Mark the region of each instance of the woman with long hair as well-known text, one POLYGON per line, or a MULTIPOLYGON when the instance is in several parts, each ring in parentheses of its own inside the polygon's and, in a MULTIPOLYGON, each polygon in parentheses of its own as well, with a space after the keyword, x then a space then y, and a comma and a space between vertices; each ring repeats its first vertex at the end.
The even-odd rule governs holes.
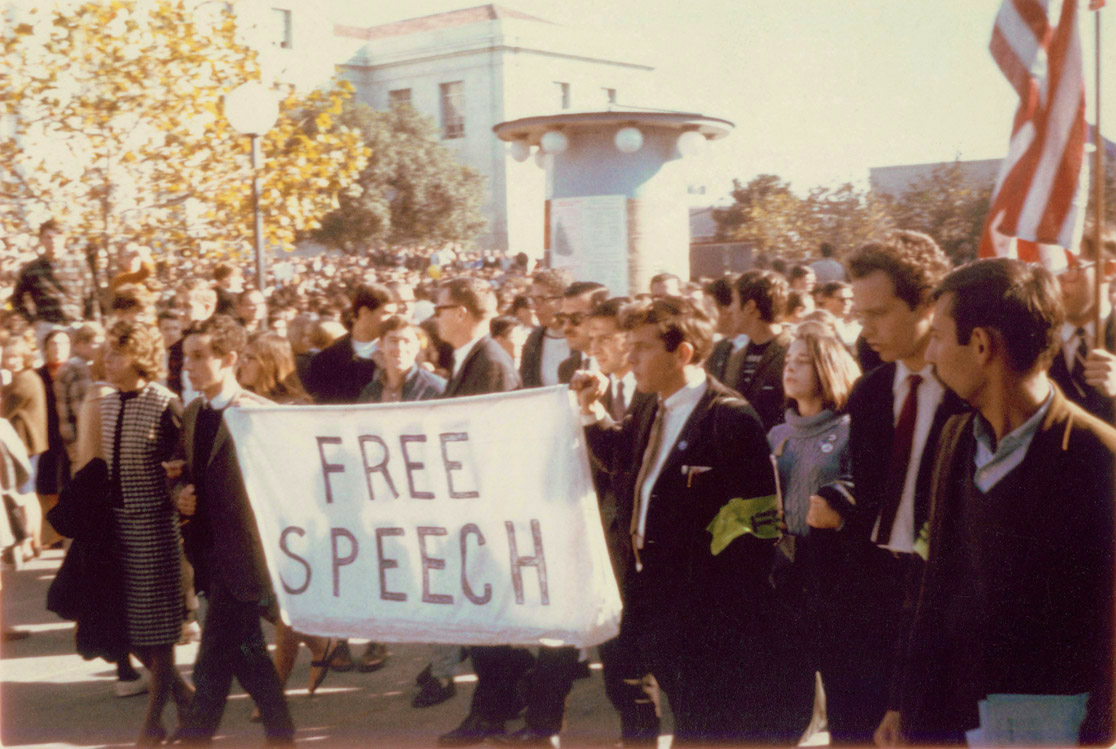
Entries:
POLYGON ((163 354, 162 339, 156 328, 140 323, 122 321, 113 325, 107 333, 104 363, 106 378, 117 389, 100 399, 101 455, 109 469, 115 538, 122 570, 128 642, 151 673, 148 706, 137 745, 155 745, 167 736, 160 717, 167 702, 174 697, 181 721, 193 691, 183 680, 175 665, 174 646, 181 634, 182 615, 179 518, 169 494, 162 463, 171 458, 178 444, 182 407, 176 396, 157 382, 161 375, 163 354))
MULTIPOLYGON (((271 331, 252 338, 240 360, 238 379, 242 387, 278 403, 288 405, 308 405, 310 401, 298 378, 292 346, 286 337, 271 331)), ((331 643, 329 638, 296 632, 280 620, 276 624, 276 647, 274 661, 281 684, 286 685, 297 657, 299 643, 305 643, 310 650, 312 657, 308 690, 312 695, 328 673, 327 656, 331 643)), ((259 713, 253 712, 253 720, 259 713)))
MULTIPOLYGON (((832 641, 832 628, 842 626, 833 620, 828 603, 846 565, 839 531, 811 526, 828 492, 837 492, 851 497, 850 486, 842 479, 849 474, 848 457, 849 416, 845 411, 852 386, 860 374, 859 367, 830 326, 816 322, 801 322, 785 357, 783 384, 788 404, 784 422, 770 430, 769 442, 777 469, 786 531, 773 573, 788 653, 785 666, 788 714, 807 730, 815 691, 815 672, 821 672, 823 683, 832 666, 823 642, 832 641)), ((842 695, 826 692, 826 704, 840 708, 842 695)))

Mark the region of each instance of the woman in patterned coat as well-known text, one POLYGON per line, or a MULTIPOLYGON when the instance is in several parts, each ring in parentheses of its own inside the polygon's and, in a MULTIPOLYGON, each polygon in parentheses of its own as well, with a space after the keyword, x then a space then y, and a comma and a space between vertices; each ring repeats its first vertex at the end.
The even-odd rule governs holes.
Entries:
POLYGON ((100 400, 103 457, 110 469, 115 534, 123 575, 129 643, 151 673, 148 709, 137 744, 157 744, 167 735, 160 721, 164 706, 173 695, 182 716, 191 697, 191 688, 183 681, 174 663, 174 646, 180 636, 182 619, 180 540, 177 513, 169 497, 162 462, 168 459, 176 446, 181 422, 181 403, 174 394, 157 382, 161 373, 163 348, 159 332, 147 325, 123 321, 109 329, 104 363, 106 378, 118 389, 100 400))

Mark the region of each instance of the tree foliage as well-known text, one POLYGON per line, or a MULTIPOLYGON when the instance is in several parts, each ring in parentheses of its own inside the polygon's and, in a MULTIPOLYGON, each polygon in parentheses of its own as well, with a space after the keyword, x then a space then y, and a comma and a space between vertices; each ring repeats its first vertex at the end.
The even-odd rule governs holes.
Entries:
POLYGON ((316 240, 349 252, 361 252, 371 248, 433 247, 470 241, 484 228, 486 220, 480 209, 484 198, 483 176, 459 162, 453 152, 441 144, 435 123, 407 104, 397 105, 386 111, 377 111, 360 104, 348 104, 339 121, 360 132, 373 154, 356 181, 361 189, 359 194, 341 194, 339 208, 323 218, 321 229, 313 234, 316 240))
POLYGON ((849 183, 836 188, 814 187, 805 198, 798 197, 787 182, 774 175, 763 174, 745 184, 735 179, 732 194, 734 202, 731 206, 713 211, 719 239, 750 242, 757 253, 771 253, 790 260, 798 260, 813 256, 822 242, 828 242, 840 248, 860 244, 890 227, 890 221, 882 206, 873 196, 860 192, 849 183))
MULTIPOLYGON (((0 110, 9 125, 0 135, 0 228, 6 232, 30 232, 48 215, 65 220, 77 235, 106 249, 127 241, 141 241, 174 253, 211 252, 225 254, 249 247, 252 234, 250 141, 231 127, 221 112, 222 97, 241 83, 261 78, 256 53, 241 42, 230 4, 192 0, 112 0, 65 7, 33 7, 0 37, 6 70, 0 78, 0 110)), ((338 205, 337 194, 350 188, 369 156, 359 134, 332 122, 353 91, 344 82, 301 96, 291 92, 281 99, 279 122, 262 138, 261 201, 267 242, 290 247, 299 231, 317 228, 319 217, 338 205)))

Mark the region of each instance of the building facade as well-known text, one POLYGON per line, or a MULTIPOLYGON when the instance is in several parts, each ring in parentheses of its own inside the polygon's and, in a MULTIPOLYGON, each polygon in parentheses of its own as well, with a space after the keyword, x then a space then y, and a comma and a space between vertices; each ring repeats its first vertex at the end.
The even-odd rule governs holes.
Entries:
POLYGON ((493 135, 493 125, 522 117, 559 113, 563 111, 608 111, 624 102, 647 101, 653 67, 608 56, 569 28, 492 4, 365 28, 334 26, 334 48, 343 59, 339 71, 356 86, 358 100, 376 109, 386 109, 394 102, 407 102, 437 123, 444 144, 486 178, 487 198, 483 208, 489 219, 489 229, 477 239, 481 247, 542 256, 546 173, 531 160, 518 162, 511 158, 506 144, 493 135))

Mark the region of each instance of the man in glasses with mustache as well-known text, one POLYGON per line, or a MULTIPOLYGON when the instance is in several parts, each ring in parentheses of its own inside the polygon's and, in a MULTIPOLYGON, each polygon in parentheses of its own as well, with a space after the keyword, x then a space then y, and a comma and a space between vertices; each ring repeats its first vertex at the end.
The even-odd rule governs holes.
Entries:
MULTIPOLYGON (((1055 355, 1049 374, 1069 399, 1092 414, 1110 424, 1116 419, 1116 353, 1116 323, 1109 298, 1109 283, 1107 277, 1102 280, 1100 298, 1096 293, 1096 255, 1092 226, 1087 226, 1082 236, 1080 260, 1057 275, 1067 318, 1060 328, 1061 348, 1055 355), (1099 341, 1096 331, 1096 309, 1099 302, 1104 323, 1104 339, 1099 341)), ((1104 241, 1105 257, 1110 261, 1116 253, 1116 237, 1110 232, 1104 241)))
POLYGON ((600 303, 606 300, 609 295, 608 289, 598 282, 575 282, 567 287, 563 293, 559 314, 555 316, 555 322, 560 324, 571 354, 558 366, 558 378, 560 383, 568 384, 576 371, 589 368, 590 355, 589 350, 591 338, 588 321, 589 313, 600 303))

